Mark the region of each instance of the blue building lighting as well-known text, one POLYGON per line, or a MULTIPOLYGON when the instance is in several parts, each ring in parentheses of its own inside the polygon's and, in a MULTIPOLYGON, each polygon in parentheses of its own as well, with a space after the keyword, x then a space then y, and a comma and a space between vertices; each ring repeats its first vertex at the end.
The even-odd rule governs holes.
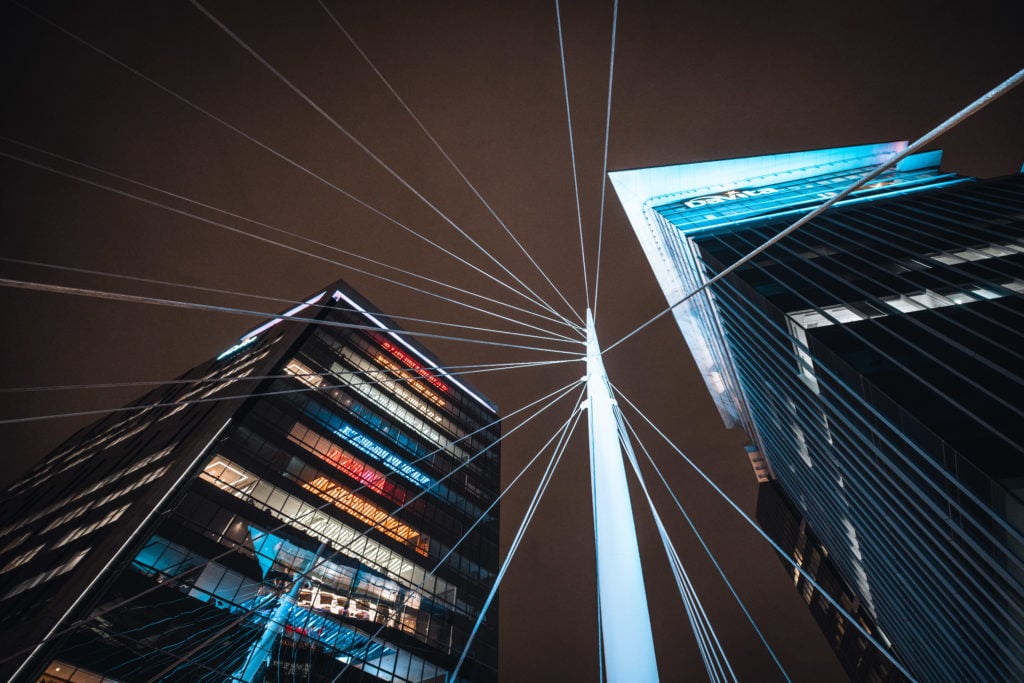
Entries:
MULTIPOLYGON (((759 472, 764 502, 769 490, 779 501, 759 506, 759 521, 793 553, 795 582, 853 680, 903 680, 891 663, 870 647, 803 577, 813 575, 863 622, 913 675, 922 680, 1024 680, 1024 415, 1018 397, 1024 378, 1024 334, 1016 323, 1024 312, 1024 175, 981 181, 940 170, 941 151, 912 154, 883 175, 673 310, 675 319, 727 426, 742 426, 766 464, 759 472)), ((809 212, 905 149, 907 143, 898 142, 616 172, 610 177, 668 302, 674 305, 809 212)))

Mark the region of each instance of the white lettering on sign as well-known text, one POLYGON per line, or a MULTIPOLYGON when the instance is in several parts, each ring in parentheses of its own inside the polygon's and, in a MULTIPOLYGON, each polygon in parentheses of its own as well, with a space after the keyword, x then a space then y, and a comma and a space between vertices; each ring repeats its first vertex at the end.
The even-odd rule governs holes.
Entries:
POLYGON ((689 208, 695 208, 742 199, 776 193, 778 189, 771 187, 764 187, 762 188, 732 190, 719 194, 701 196, 685 201, 684 205, 689 208))

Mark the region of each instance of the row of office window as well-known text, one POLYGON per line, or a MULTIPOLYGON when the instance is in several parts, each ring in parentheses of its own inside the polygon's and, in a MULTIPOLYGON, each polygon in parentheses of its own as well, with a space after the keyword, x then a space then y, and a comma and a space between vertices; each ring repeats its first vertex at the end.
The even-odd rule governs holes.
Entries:
POLYGON ((200 476, 200 478, 315 538, 328 542, 337 550, 358 559, 371 568, 400 580, 409 588, 433 595, 438 601, 447 602, 454 608, 455 586, 436 576, 428 575, 425 569, 384 545, 368 537, 366 533, 341 522, 312 505, 236 465, 229 469, 217 464, 219 460, 215 459, 200 476))
MULTIPOLYGON (((456 517, 446 505, 430 504, 425 495, 396 482, 394 474, 387 474, 384 468, 374 468, 352 453, 352 448, 345 448, 296 421, 287 435, 288 440, 346 476, 358 486, 352 490, 372 492, 401 508, 401 517, 413 524, 419 524, 421 529, 431 529, 431 543, 432 555, 436 556, 447 551, 448 547, 441 541, 441 537, 452 539, 460 538, 472 522, 456 517)), ((245 441, 229 451, 244 453, 249 460, 255 457, 271 471, 284 472, 286 477, 302 482, 312 482, 323 474, 322 470, 295 456, 275 457, 275 450, 264 438, 244 428, 239 432, 245 441)), ((471 537, 462 541, 460 552, 452 555, 453 566, 472 580, 489 577, 491 573, 464 555, 477 556, 483 539, 471 537)))
MULTIPOLYGON (((302 489, 331 503, 334 507, 376 530, 400 542, 421 555, 436 559, 445 558, 442 573, 460 574, 462 583, 473 586, 494 576, 479 561, 482 555, 494 551, 492 538, 490 545, 478 535, 465 534, 471 524, 455 520, 443 506, 426 504, 423 494, 403 500, 393 512, 369 500, 361 492, 378 489, 395 493, 393 482, 380 478, 380 473, 364 467, 356 480, 360 485, 353 488, 340 484, 335 475, 305 464, 297 458, 291 456, 283 468, 274 465, 275 459, 258 461, 247 459, 250 464, 246 477, 258 477, 251 470, 252 466, 266 465, 266 471, 295 482, 302 489), (438 531, 438 535, 424 533, 425 524, 438 531), (460 546, 456 553, 451 546, 457 540, 460 546), (447 544, 441 537, 451 539, 447 544)), ((308 440, 315 438, 315 433, 297 424, 292 433, 300 432, 308 440)), ((235 448, 225 448, 219 460, 228 461, 227 453, 246 451, 235 448)), ((318 446, 331 448, 331 444, 322 438, 315 442, 318 446)), ((359 462, 353 459, 350 466, 358 467, 359 462)), ((226 473, 221 477, 226 480, 234 476, 226 473)), ((231 464, 235 470, 241 470, 242 466, 231 464)), ((236 486, 246 479, 237 479, 236 486)), ((403 495, 410 493, 401 489, 403 495)))
MULTIPOLYGON (((157 451, 137 461, 123 470, 117 470, 87 487, 80 489, 73 495, 59 500, 33 514, 19 520, 0 531, 0 538, 19 528, 29 525, 88 496, 113 483, 120 480, 169 455, 173 450, 173 445, 157 451)), ((43 531, 49 530, 92 509, 112 500, 154 480, 164 469, 157 474, 148 475, 97 501, 88 501, 51 522, 43 531)))
POLYGON ((53 519, 42 531, 43 533, 60 526, 71 520, 79 517, 91 510, 97 509, 108 503, 142 487, 158 479, 170 468, 170 463, 148 473, 137 480, 94 501, 89 504, 85 504, 53 519))
MULTIPOLYGON (((1022 566, 1005 527, 1020 526, 1003 508, 998 475, 1018 466, 1020 407, 1004 389, 1019 373, 1020 332, 1011 322, 1021 317, 1023 246, 1006 241, 1005 222, 985 221, 982 192, 965 187, 959 195, 922 196, 861 211, 854 207, 816 220, 712 288, 724 328, 764 448, 797 505, 802 506, 865 607, 901 645, 901 654, 930 676, 976 678, 996 661, 1023 661, 1021 608, 1011 597, 1020 589, 1009 573, 1022 566), (798 367, 813 391, 793 385, 798 367), (991 467, 992 480, 981 475, 982 467, 991 467)), ((710 274, 718 272, 775 233, 778 224, 694 238, 710 274)))
MULTIPOLYGON (((496 456, 489 451, 500 435, 500 423, 493 414, 484 413, 473 401, 459 401, 460 393, 452 393, 451 387, 440 379, 443 375, 425 367, 385 339, 353 334, 342 342, 319 329, 304 347, 303 357, 307 365, 328 367, 344 376, 343 383, 352 385, 354 390, 371 384, 362 373, 388 371, 390 376, 386 383, 373 385, 391 394, 390 406, 399 401, 419 413, 427 422, 427 432, 421 427, 409 425, 414 433, 421 434, 428 443, 439 445, 453 444, 463 452, 450 454, 457 460, 473 459, 465 469, 481 478, 478 487, 488 491, 490 496, 497 495, 484 482, 498 479, 496 456), (418 391, 439 409, 420 410, 415 402, 408 402, 395 391, 403 387, 410 387, 418 391), (447 435, 436 434, 436 425, 442 426, 447 435), (444 393, 443 400, 436 392, 444 393), (439 414, 442 421, 435 420, 439 414)), ((379 404, 383 411, 391 410, 384 404, 379 404)))
POLYGON ((41 572, 17 584, 7 591, 0 599, 1 600, 6 600, 26 591, 36 587, 73 570, 89 552, 92 548, 84 548, 59 565, 52 567, 45 572, 41 572))
MULTIPOLYGON (((299 485, 305 490, 329 502, 335 507, 358 520, 368 525, 370 529, 377 531, 414 548, 420 555, 427 555, 429 547, 429 538, 417 530, 392 517, 384 510, 320 472, 313 470, 306 473, 311 478, 298 480, 299 485)), ((205 468, 204 473, 214 477, 218 481, 243 490, 248 486, 247 482, 253 481, 258 477, 242 467, 223 457, 218 457, 205 468)))
MULTIPOLYGON (((262 557, 268 568, 268 576, 295 576, 311 563, 288 622, 301 625, 306 635, 327 645, 338 629, 310 628, 310 612, 337 617, 333 624, 370 622, 401 630, 432 646, 447 648, 451 636, 445 610, 436 611, 419 591, 403 589, 398 583, 358 567, 342 565, 311 553, 280 539, 274 539, 281 542, 276 551, 262 557)), ((267 580, 256 580, 158 535, 152 538, 133 560, 133 569, 170 585, 174 585, 198 600, 235 613, 254 608, 276 591, 267 580)), ((246 525, 247 547, 253 552, 252 536, 264 533, 246 525)))
MULTIPOLYGON (((286 434, 291 431, 298 415, 313 420, 317 428, 332 435, 331 439, 347 451, 350 447, 362 457, 394 472, 407 482, 421 488, 429 488, 429 495, 447 503, 460 512, 474 518, 482 514, 480 507, 446 485, 437 483, 438 477, 432 475, 429 470, 438 471, 442 476, 451 473, 456 466, 437 449, 431 449, 415 440, 376 412, 347 395, 341 389, 333 388, 328 396, 334 405, 329 407, 320 403, 321 391, 312 396, 295 393, 284 393, 279 396, 280 402, 292 406, 292 410, 284 411, 281 404, 271 406, 269 402, 261 403, 255 411, 264 422, 286 434), (345 408, 347 420, 340 417, 337 407, 345 408)), ((457 475, 464 479, 467 475, 462 468, 457 475)))
POLYGON ((92 533, 97 530, 115 522, 127 511, 131 504, 129 503, 115 509, 110 510, 105 516, 93 522, 81 526, 69 532, 52 546, 54 549, 60 547, 77 539, 92 533))
POLYGON ((256 368, 256 363, 270 353, 270 347, 266 346, 256 352, 243 355, 238 357, 225 367, 220 367, 210 372, 196 382, 195 386, 179 395, 174 402, 178 404, 159 418, 161 421, 169 418, 188 407, 193 402, 207 400, 224 389, 244 379, 253 373, 256 368))
MULTIPOLYGON (((95 434, 75 442, 56 452, 28 476, 15 482, 8 490, 12 493, 37 485, 82 464, 95 455, 107 451, 145 431, 156 421, 164 420, 187 406, 189 400, 207 398, 223 388, 251 374, 255 361, 267 355, 268 350, 262 350, 257 358, 251 355, 241 356, 189 383, 169 385, 149 394, 140 401, 138 410, 132 409, 120 418, 108 418, 110 424, 98 428, 95 434), (167 410, 158 418, 154 417, 161 410, 152 404, 164 404, 170 402, 183 404, 167 410)), ((276 338, 269 343, 276 343, 276 338)))
MULTIPOLYGON (((463 462, 470 459, 471 455, 457 443, 446 437, 434 426, 405 407, 402 402, 392 399, 381 387, 385 387, 390 393, 398 395, 409 393, 394 381, 383 373, 371 371, 349 372, 338 363, 332 363, 329 374, 343 385, 353 390, 390 417, 419 435, 427 441, 443 449, 456 460, 463 462)), ((331 396, 330 388, 319 374, 315 374, 309 367, 294 358, 286 366, 286 370, 308 386, 318 390, 323 389, 331 396)), ((426 411, 426 417, 436 416, 436 422, 442 421, 440 415, 419 402, 426 411)))
MULTIPOLYGON (((446 392, 438 390, 443 396, 438 407, 451 416, 458 424, 486 426, 497 424, 494 414, 486 412, 478 405, 461 392, 452 392, 448 385, 444 385, 449 390, 446 392)), ((380 353, 382 345, 390 343, 380 335, 372 335, 372 338, 357 334, 353 334, 343 341, 333 337, 327 331, 318 330, 313 337, 325 346, 329 356, 336 358, 342 358, 341 349, 347 346, 357 349, 366 359, 373 359, 380 353)), ((440 372, 426 372, 427 375, 436 379, 440 372)), ((311 353, 315 353, 315 349, 307 344, 306 350, 311 353)), ((421 373, 420 378, 427 379, 421 373)), ((436 385, 430 384, 436 389, 436 385)))
MULTIPOLYGON (((498 431, 493 416, 482 422, 474 419, 478 411, 469 412, 458 409, 456 405, 438 395, 442 389, 430 384, 428 380, 433 380, 450 392, 450 387, 439 382, 434 374, 428 373, 420 366, 413 370, 401 362, 416 362, 386 341, 381 344, 392 349, 391 354, 400 354, 400 358, 389 354, 386 350, 372 344, 366 338, 354 335, 344 344, 334 343, 329 346, 329 355, 344 362, 352 372, 348 372, 353 383, 358 382, 362 373, 387 371, 384 381, 377 384, 416 410, 427 419, 442 426, 450 437, 457 440, 466 449, 475 453, 488 447, 498 431), (403 391, 403 387, 410 387, 427 401, 427 405, 407 391, 403 391), (476 428, 467 432, 468 424, 476 428)), ((332 370, 337 370, 331 362, 332 370)))
MULTIPOLYGON (((380 469, 371 466, 342 447, 297 421, 288 433, 288 440, 357 481, 363 486, 396 504, 403 505, 415 495, 411 490, 394 481, 380 469)), ((312 479, 301 462, 293 458, 289 464, 288 471, 307 481, 312 479)))

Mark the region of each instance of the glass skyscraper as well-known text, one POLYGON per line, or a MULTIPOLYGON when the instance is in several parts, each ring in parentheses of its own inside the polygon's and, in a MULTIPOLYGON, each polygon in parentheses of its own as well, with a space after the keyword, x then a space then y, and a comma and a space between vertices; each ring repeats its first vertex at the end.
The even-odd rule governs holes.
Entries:
MULTIPOLYGON (((1024 175, 982 181, 940 171, 940 151, 907 156, 897 166, 674 311, 675 318, 726 423, 743 427, 768 465, 760 471, 791 512, 763 503, 764 519, 789 520, 788 544, 799 567, 791 573, 799 587, 801 571, 826 577, 838 600, 920 680, 1019 680, 1024 678, 1024 406, 1021 401, 1024 367, 1024 175)), ((673 303, 777 234, 797 218, 903 150, 906 143, 891 143, 611 173, 612 181, 669 303, 673 303)), ((808 585, 805 595, 854 679, 885 679, 890 668, 866 666, 867 642, 808 585)))
MULTIPOLYGON (((461 654, 496 574, 498 557, 499 420, 495 406, 343 282, 337 282, 293 309, 257 327, 216 358, 76 434, 9 489, 0 505, 0 636, 4 644, 0 674, 20 680, 69 681, 211 680, 443 681, 461 654)), ((494 681, 497 677, 497 614, 489 614, 460 673, 460 681, 494 681)))

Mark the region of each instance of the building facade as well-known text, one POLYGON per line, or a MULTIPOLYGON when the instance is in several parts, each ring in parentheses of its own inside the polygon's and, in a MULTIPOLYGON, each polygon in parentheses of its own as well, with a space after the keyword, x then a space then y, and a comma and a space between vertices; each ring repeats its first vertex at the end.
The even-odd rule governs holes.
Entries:
POLYGON ((871 634, 878 628, 855 590, 845 580, 827 548, 810 527, 807 520, 783 491, 776 480, 761 482, 758 488, 756 518, 759 524, 778 546, 785 550, 797 565, 783 563, 796 589, 852 682, 895 683, 907 680, 889 658, 864 637, 861 631, 848 622, 851 618, 871 634), (837 610, 829 598, 836 600, 845 614, 837 610))
MULTIPOLYGON (((920 680, 1018 680, 1024 678, 1024 417, 1020 399, 1024 371, 1024 175, 981 181, 940 171, 940 151, 914 155, 672 312, 727 424, 742 426, 769 465, 760 472, 787 503, 835 577, 828 581, 863 618, 862 624, 920 680)), ((669 303, 675 303, 815 207, 905 148, 903 142, 611 173, 612 181, 669 303)), ((855 659, 847 669, 858 680, 886 679, 888 669, 866 669, 855 659)), ((794 538, 793 556, 799 564, 807 560, 794 538)), ((835 613, 818 620, 836 623, 835 613)))
MULTIPOLYGON (((432 354, 341 281, 248 333, 224 353, 76 434, 8 490, 0 508, 0 635, 9 654, 1 657, 0 675, 22 681, 264 681, 443 681, 461 654, 497 571, 500 424, 496 407, 465 381, 446 372, 432 354)), ((488 613, 458 680, 495 681, 497 660, 497 613, 488 613)))

